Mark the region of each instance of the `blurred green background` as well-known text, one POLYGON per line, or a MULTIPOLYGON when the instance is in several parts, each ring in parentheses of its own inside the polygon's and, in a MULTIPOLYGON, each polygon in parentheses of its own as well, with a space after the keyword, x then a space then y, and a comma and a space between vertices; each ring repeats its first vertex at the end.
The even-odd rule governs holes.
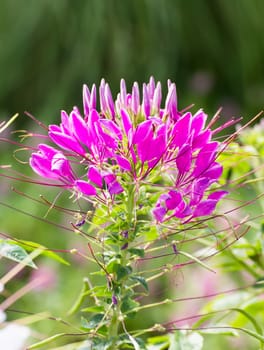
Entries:
POLYGON ((264 62, 264 0, 89 0, 1 0, 0 9, 0 67, 1 71, 0 88, 0 119, 5 119, 16 112, 23 113, 26 109, 41 120, 50 121, 59 119, 59 109, 69 110, 72 106, 81 104, 81 88, 83 83, 98 83, 102 77, 106 78, 110 83, 115 93, 118 89, 120 78, 125 78, 129 86, 136 80, 140 82, 148 80, 150 75, 164 83, 169 78, 177 83, 180 108, 194 102, 197 108, 201 106, 213 114, 219 106, 224 106, 224 115, 228 118, 232 115, 242 114, 247 119, 263 108, 264 92, 264 62))
MULTIPOLYGON (((263 109, 264 93, 264 0, 53 0, 0 0, 0 121, 6 120, 17 112, 21 115, 12 128, 33 128, 28 117, 22 114, 26 110, 45 123, 58 122, 61 108, 70 111, 73 105, 81 106, 82 83, 86 83, 90 86, 104 78, 110 83, 114 95, 118 92, 120 79, 125 78, 129 88, 135 80, 141 83, 148 80, 151 75, 162 82, 166 94, 166 82, 169 78, 177 84, 180 109, 195 102, 196 109, 203 107, 212 116, 219 107, 223 107, 223 118, 242 115, 246 121, 263 109)), ((40 293, 31 293, 14 306, 18 309, 35 312, 50 309, 53 314, 60 315, 68 310, 81 287, 81 278, 87 274, 87 265, 66 255, 67 260, 71 261, 73 267, 61 266, 51 261, 39 261, 56 274, 52 286, 40 293)), ((32 240, 56 249, 81 248, 87 253, 80 240, 70 233, 60 231, 53 226, 31 219, 23 214, 1 206, 0 211, 1 230, 22 239, 32 240)), ((9 205, 43 218, 48 209, 10 191, 11 182, 0 179, 0 197, 9 205)), ((57 194, 46 188, 41 189, 16 182, 14 186, 37 197, 40 192, 52 201, 57 194)), ((0 159, 2 164, 14 162, 11 151, 7 152, 6 144, 0 143, 0 159)), ((12 292, 32 278, 30 271, 26 271, 9 287, 12 292)), ((69 218, 59 218, 52 211, 47 219, 69 224, 69 218)), ((53 328, 51 323, 38 325, 40 331, 49 333, 53 328)), ((0 268, 2 274, 10 268, 8 264, 0 268)), ((150 315, 156 323, 160 315, 150 315)), ((10 313, 9 318, 17 318, 17 314, 10 313)))

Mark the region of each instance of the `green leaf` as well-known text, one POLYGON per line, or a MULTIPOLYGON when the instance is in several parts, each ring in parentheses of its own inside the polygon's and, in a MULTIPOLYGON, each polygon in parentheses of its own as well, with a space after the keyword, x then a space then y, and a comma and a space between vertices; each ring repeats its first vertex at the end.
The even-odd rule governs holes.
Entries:
POLYGON ((121 305, 121 309, 122 313, 126 313, 127 314, 133 311, 133 309, 139 306, 139 303, 135 301, 129 297, 125 297, 123 300, 122 304, 121 305))
POLYGON ((143 258, 145 254, 144 250, 142 249, 134 248, 130 248, 126 250, 131 253, 133 255, 135 255, 143 258))
POLYGON ((114 267, 114 272, 116 273, 117 277, 117 281, 119 281, 124 278, 128 276, 132 272, 132 268, 129 266, 123 266, 120 264, 115 264, 114 267))
POLYGON ((148 285, 144 277, 140 276, 132 276, 128 277, 131 278, 129 279, 137 282, 141 284, 148 293, 149 290, 148 285))
POLYGON ((259 288, 264 288, 264 277, 260 277, 262 278, 259 278, 256 282, 253 287, 258 289, 259 288))
POLYGON ((36 249, 40 249, 42 250, 40 254, 63 264, 68 266, 70 265, 69 262, 68 262, 60 256, 52 251, 48 250, 46 247, 35 242, 23 240, 19 240, 19 242, 13 241, 11 241, 17 244, 28 251, 32 251, 36 249))
MULTIPOLYGON (((98 313, 100 314, 94 314, 96 315, 92 316, 90 320, 85 319, 87 318, 82 317, 81 320, 81 327, 86 330, 95 328, 100 324, 104 317, 104 314, 102 313, 98 313)), ((102 324, 103 326, 103 323, 102 324)))
POLYGON ((50 337, 40 341, 27 347, 27 350, 30 350, 39 348, 52 342, 60 338, 66 336, 64 335, 68 335, 65 333, 61 333, 54 335, 50 337))
POLYGON ((174 334, 169 334, 170 344, 168 350, 201 350, 203 347, 203 337, 197 332, 196 332, 179 331, 174 334))
POLYGON ((104 307, 102 306, 92 306, 90 307, 84 308, 81 310, 82 312, 93 313, 99 313, 104 311, 104 307))
POLYGON ((164 336, 157 336, 149 338, 148 337, 148 341, 147 350, 167 350, 169 345, 169 339, 167 335, 162 335, 164 336))
POLYGON ((71 315, 78 311, 78 310, 83 302, 86 296, 87 291, 89 291, 89 284, 87 280, 85 278, 83 281, 82 289, 78 297, 74 303, 73 305, 68 312, 68 315, 71 315))
POLYGON ((36 269, 37 267, 36 266, 30 257, 24 249, 18 245, 13 243, 12 241, 6 240, 0 240, 0 256, 2 256, 11 260, 31 267, 36 269))

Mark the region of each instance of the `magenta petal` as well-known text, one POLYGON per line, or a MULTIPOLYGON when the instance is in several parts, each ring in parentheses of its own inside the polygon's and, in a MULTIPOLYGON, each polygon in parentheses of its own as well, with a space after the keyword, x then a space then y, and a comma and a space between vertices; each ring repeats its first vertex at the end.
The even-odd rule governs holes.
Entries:
POLYGON ((166 199, 165 204, 168 210, 172 210, 176 208, 182 200, 182 197, 180 193, 176 191, 170 191, 169 193, 169 197, 170 198, 166 199))
POLYGON ((83 104, 84 116, 88 116, 89 115, 90 107, 89 109, 90 101, 90 93, 89 89, 85 83, 83 86, 83 104))
MULTIPOLYGON (((72 133, 70 132, 71 126, 70 127, 69 117, 67 113, 63 110, 61 112, 61 130, 56 130, 59 131, 61 131, 67 134, 68 134, 72 133)), ((53 129, 52 131, 57 131, 55 130, 53 129)), ((51 128, 50 129, 51 131, 51 128)))
POLYGON ((96 109, 96 88, 95 84, 93 84, 90 97, 90 101, 89 106, 90 110, 95 109, 96 109))
POLYGON ((212 133, 210 130, 206 130, 198 135, 193 137, 192 145, 192 149, 195 150, 201 148, 206 144, 210 142, 212 133))
POLYGON ((215 162, 216 153, 218 146, 218 142, 212 142, 207 144, 200 150, 200 151, 197 156, 197 158, 195 164, 195 168, 193 174, 195 176, 200 176, 212 166, 215 162))
POLYGON ((89 136, 87 124, 86 124, 81 116, 74 112, 72 112, 71 115, 72 120, 73 132, 76 138, 86 145, 89 146, 89 136))
POLYGON ((180 218, 181 218, 181 219, 191 215, 192 213, 191 208, 187 205, 186 204, 183 200, 175 211, 174 214, 175 217, 180 218))
POLYGON ((187 144, 185 144, 179 151, 179 152, 176 159, 176 163, 179 173, 181 173, 181 174, 189 171, 192 163, 192 152, 190 146, 187 144))
POLYGON ((169 89, 167 97, 165 103, 165 108, 164 113, 170 116, 173 121, 176 121, 178 118, 180 114, 179 114, 177 106, 177 99, 176 86, 174 83, 170 83, 169 85, 169 89))
POLYGON ((220 164, 216 162, 214 162, 203 174, 204 177, 208 177, 217 181, 221 175, 223 170, 223 166, 220 164))
POLYGON ((196 135, 200 134, 201 130, 204 128, 206 120, 207 120, 207 115, 201 110, 199 110, 193 117, 192 121, 191 130, 193 131, 194 135, 196 135))
POLYGON ((153 97, 155 89, 155 81, 153 76, 151 76, 149 80, 149 83, 147 85, 147 89, 150 99, 153 99, 153 97))
POLYGON ((112 118, 116 117, 115 116, 115 108, 111 92, 110 88, 108 84, 108 82, 105 86, 105 98, 106 104, 108 108, 108 110, 112 118))
POLYGON ((113 182, 108 184, 107 187, 110 194, 113 195, 118 194, 123 192, 123 189, 121 185, 116 181, 113 182))
POLYGON ((51 161, 45 158, 43 158, 43 156, 37 153, 33 153, 29 161, 29 163, 34 172, 38 174, 40 176, 45 178, 54 179, 58 179, 59 177, 59 175, 51 171, 50 166, 51 168, 51 161))
POLYGON ((134 133, 133 142, 133 144, 136 144, 141 142, 148 137, 151 132, 153 133, 152 130, 152 122, 150 119, 139 124, 136 129, 134 133))
POLYGON ((107 104, 105 98, 105 80, 103 79, 102 78, 100 84, 99 89, 100 103, 101 111, 105 113, 107 110, 107 104))
POLYGON ((127 111, 123 109, 121 109, 121 115, 122 125, 124 130, 126 134, 127 136, 129 132, 129 131, 132 127, 132 123, 129 115, 127 111))
POLYGON ((99 171, 96 167, 91 166, 88 171, 88 172, 87 176, 90 181, 94 183, 101 188, 102 188, 103 184, 103 179, 99 171))
POLYGON ((131 97, 131 108, 133 113, 136 114, 139 112, 140 104, 140 97, 138 84, 136 81, 133 85, 131 97))
POLYGON ((166 209, 164 207, 160 206, 156 206, 153 210, 152 212, 155 218, 158 222, 162 222, 163 221, 166 214, 166 209))
POLYGON ((161 84, 162 83, 158 82, 154 92, 152 104, 153 105, 152 107, 154 110, 154 112, 159 111, 161 103, 162 97, 161 84))
POLYGON ((199 203, 195 209, 193 215, 193 217, 197 217, 211 215, 212 213, 215 209, 217 202, 217 200, 212 199, 208 199, 204 201, 199 203))
POLYGON ((68 160, 62 153, 58 152, 59 153, 55 154, 52 160, 51 165, 51 170, 53 171, 62 177, 67 178, 68 181, 73 182, 74 180, 74 178, 69 161, 68 160))
POLYGON ((56 132, 51 132, 53 131, 49 132, 49 136, 52 141, 59 146, 64 149, 73 151, 81 155, 84 155, 85 153, 84 149, 81 146, 74 138, 62 133, 56 132))
POLYGON ((129 161, 125 158, 117 155, 116 157, 115 155, 115 158, 117 162, 121 169, 129 171, 131 171, 131 165, 129 161))
POLYGON ((107 185, 107 188, 109 192, 111 195, 118 194, 124 191, 122 187, 116 179, 116 176, 112 174, 110 174, 105 176, 104 175, 104 179, 107 185))
POLYGON ((100 122, 100 124, 104 126, 111 135, 115 138, 121 140, 122 138, 122 134, 120 129, 117 125, 116 123, 111 120, 107 119, 101 119, 100 122))
POLYGON ((150 110, 151 112, 150 104, 150 100, 146 84, 144 82, 143 87, 143 100, 142 102, 143 110, 145 117, 151 116, 150 115, 150 110))
POLYGON ((121 79, 120 84, 120 98, 122 105, 122 106, 126 106, 126 101, 127 93, 126 84, 124 79, 121 79))
POLYGON ((223 191, 218 191, 211 193, 208 197, 208 199, 212 199, 218 201, 229 193, 230 192, 226 191, 222 190, 223 191))
POLYGON ((195 179, 192 185, 191 200, 190 204, 193 205, 198 204, 196 203, 200 202, 203 197, 205 190, 210 186, 211 182, 209 178, 207 178, 203 177, 196 180, 195 179))
POLYGON ((59 151, 54 148, 45 144, 39 144, 38 147, 39 151, 42 151, 40 152, 46 156, 44 157, 46 157, 51 160, 53 156, 57 153, 59 153, 57 152, 59 151))
POLYGON ((49 126, 49 131, 52 132, 60 132, 58 133, 63 132, 65 131, 61 130, 61 127, 57 125, 53 124, 52 124, 50 125, 49 126))
POLYGON ((89 196, 93 196, 96 195, 96 190, 92 185, 85 181, 81 180, 77 180, 76 182, 75 180, 75 185, 78 190, 84 194, 89 196))
POLYGON ((191 118, 191 113, 188 112, 178 120, 175 126, 176 128, 176 133, 174 142, 175 146, 179 146, 180 147, 187 143, 189 136, 190 132, 191 118))

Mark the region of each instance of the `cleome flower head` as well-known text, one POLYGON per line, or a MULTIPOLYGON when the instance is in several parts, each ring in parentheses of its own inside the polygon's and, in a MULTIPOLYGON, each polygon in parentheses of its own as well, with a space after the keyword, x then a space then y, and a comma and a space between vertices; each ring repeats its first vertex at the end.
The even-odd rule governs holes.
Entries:
POLYGON ((36 152, 31 155, 30 164, 33 170, 39 175, 46 178, 86 199, 92 196, 100 200, 111 199, 124 194, 128 186, 134 185, 137 189, 145 185, 154 187, 159 197, 153 208, 153 216, 159 223, 174 217, 187 220, 193 218, 212 214, 218 202, 226 193, 225 191, 211 191, 211 186, 217 182, 222 172, 222 167, 216 160, 220 147, 219 143, 212 140, 213 132, 206 124, 208 116, 201 110, 194 114, 178 110, 175 84, 168 81, 168 91, 162 106, 162 90, 160 82, 156 83, 152 77, 148 83, 144 83, 141 92, 137 83, 133 83, 132 92, 127 92, 125 81, 121 80, 120 91, 114 101, 109 85, 102 79, 99 89, 99 103, 97 103, 97 94, 95 85, 90 89, 84 84, 83 91, 83 113, 75 106, 69 115, 62 110, 60 125, 49 125, 49 139, 52 145, 40 144, 36 152))

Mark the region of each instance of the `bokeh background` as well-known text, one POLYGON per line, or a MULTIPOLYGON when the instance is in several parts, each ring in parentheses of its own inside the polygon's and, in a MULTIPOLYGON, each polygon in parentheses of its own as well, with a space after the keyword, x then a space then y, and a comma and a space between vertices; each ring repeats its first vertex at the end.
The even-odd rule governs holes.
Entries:
POLYGON ((264 67, 263 63, 264 51, 264 2, 259 0, 84 0, 0 0, 0 117, 5 118, 17 112, 22 113, 26 110, 42 120, 58 120, 60 108, 68 110, 74 105, 81 105, 81 88, 83 83, 98 83, 102 77, 109 81, 115 93, 118 89, 120 78, 125 78, 129 86, 133 81, 144 82, 152 75, 163 83, 169 78, 177 83, 180 107, 192 102, 213 114, 220 105, 224 107, 224 115, 228 118, 232 115, 243 115, 246 119, 256 114, 263 106, 264 94, 264 67))
MULTIPOLYGON (((86 83, 90 86, 104 78, 110 83, 114 95, 118 92, 120 79, 124 77, 129 88, 134 81, 145 82, 152 75, 165 86, 168 78, 177 83, 180 109, 194 103, 196 109, 203 108, 212 116, 219 107, 223 107, 222 117, 226 119, 240 115, 247 121, 263 109, 264 93, 264 0, 49 0, 0 0, 0 123, 18 112, 20 116, 12 127, 16 129, 37 129, 23 111, 28 111, 44 123, 59 122, 61 108, 69 112, 74 105, 81 106, 82 83, 86 83)), ((46 208, 12 191, 13 182, 0 178, 1 199, 5 204, 0 206, 1 231, 22 239, 32 240, 55 249, 69 249, 75 247, 82 249, 80 241, 69 232, 61 232, 53 226, 31 218, 18 211, 22 210, 43 219, 47 212, 46 208), (14 209, 7 208, 6 204, 14 209)), ((49 260, 39 260, 40 271, 48 282, 34 293, 30 293, 14 306, 19 310, 27 310, 34 313, 49 309, 53 315, 61 315, 69 309, 81 286, 81 279, 90 270, 83 262, 67 255, 63 256, 73 264, 71 268, 49 260)), ((12 163, 14 168, 34 176, 27 166, 15 163, 12 152, 5 143, 0 143, 0 164, 12 163)), ((26 269, 9 287, 10 293, 36 277, 26 269)), ((15 182, 16 189, 37 198, 41 189, 23 183, 15 182)), ((48 216, 49 220, 69 224, 70 219, 58 216, 51 211, 48 216)), ((39 323, 36 328, 41 332, 50 333, 54 326, 49 323, 39 323)), ((52 201, 56 195, 46 188, 42 188, 41 193, 52 201)), ((159 322, 160 315, 159 311, 149 315, 150 322, 159 322)), ((8 263, 0 267, 2 275, 13 265, 8 263)), ((159 293, 167 292, 169 287, 164 284, 159 293)), ((9 319, 18 317, 17 313, 9 312, 9 319)), ((69 199, 65 196, 61 198, 61 202, 69 199)), ((184 278, 175 276, 178 282, 184 278)))

